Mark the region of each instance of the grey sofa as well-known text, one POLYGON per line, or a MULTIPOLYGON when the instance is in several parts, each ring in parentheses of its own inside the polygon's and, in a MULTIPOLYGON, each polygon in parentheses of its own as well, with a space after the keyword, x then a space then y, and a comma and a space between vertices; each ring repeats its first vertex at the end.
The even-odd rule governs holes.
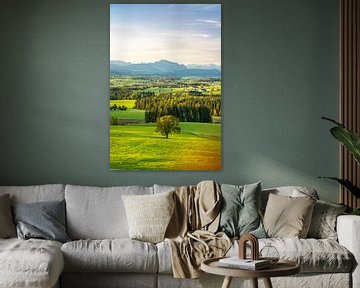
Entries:
MULTIPOLYGON (((153 244, 129 239, 125 210, 122 200, 122 195, 133 194, 137 195, 158 193, 171 190, 173 187, 155 185, 151 187, 136 186, 96 187, 57 184, 53 185, 23 186, 0 186, 0 195, 10 194, 12 203, 24 203, 59 200, 65 199, 66 207, 67 232, 72 241, 64 244, 54 241, 36 239, 22 240, 16 238, 8 239, 0 239, 0 288, 19 287, 104 287, 108 288, 115 287, 221 287, 223 277, 207 274, 198 279, 173 279, 172 274, 170 247, 164 242, 153 244)), ((337 218, 338 241, 326 239, 260 239, 260 247, 269 244, 276 247, 281 257, 297 261, 301 266, 301 273, 290 277, 281 277, 272 279, 274 287, 360 287, 360 271, 356 263, 360 260, 360 216, 342 215, 337 218)), ((288 195, 292 193, 291 187, 271 189, 279 194, 288 195)), ((251 283, 244 279, 234 279, 233 286, 242 284, 246 287, 251 283)), ((227 255, 237 255, 237 242, 233 246, 227 255)), ((263 190, 264 205, 269 190, 263 190)))

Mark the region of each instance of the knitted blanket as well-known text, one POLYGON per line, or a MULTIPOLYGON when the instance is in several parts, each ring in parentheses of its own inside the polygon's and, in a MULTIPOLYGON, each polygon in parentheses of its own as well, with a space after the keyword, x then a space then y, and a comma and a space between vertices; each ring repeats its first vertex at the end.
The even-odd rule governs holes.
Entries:
POLYGON ((172 262, 173 274, 175 278, 199 278, 202 274, 200 267, 202 261, 209 258, 224 256, 231 246, 231 242, 224 232, 220 232, 216 233, 219 224, 221 205, 221 193, 220 186, 216 183, 212 181, 202 181, 196 187, 192 186, 186 186, 178 187, 175 191, 175 211, 166 231, 165 236, 170 245, 172 253, 172 262))

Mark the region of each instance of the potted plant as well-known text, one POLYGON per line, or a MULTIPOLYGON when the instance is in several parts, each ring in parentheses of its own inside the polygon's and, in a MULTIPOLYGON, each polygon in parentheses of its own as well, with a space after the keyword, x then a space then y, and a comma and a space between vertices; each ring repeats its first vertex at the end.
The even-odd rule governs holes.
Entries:
MULTIPOLYGON (((354 132, 349 130, 342 124, 330 118, 322 117, 322 119, 329 121, 337 125, 329 130, 334 138, 335 138, 344 145, 345 148, 350 151, 358 165, 360 165, 360 136, 354 132)), ((343 179, 334 177, 318 177, 321 178, 325 178, 333 180, 338 182, 353 194, 356 198, 360 198, 360 188, 355 185, 347 179, 343 179)), ((358 207, 353 209, 352 214, 360 215, 360 207, 358 207)))

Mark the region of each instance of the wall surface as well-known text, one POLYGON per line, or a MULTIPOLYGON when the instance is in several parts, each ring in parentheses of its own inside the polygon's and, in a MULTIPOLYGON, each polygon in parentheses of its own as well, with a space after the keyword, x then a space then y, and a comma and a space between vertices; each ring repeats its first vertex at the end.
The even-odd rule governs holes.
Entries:
MULTIPOLYGON (((2 0, 0 7, 0 185, 22 185, 46 183, 67 183, 104 186, 141 184, 150 186, 154 183, 175 185, 194 184, 204 179, 213 179, 222 183, 242 184, 262 180, 265 187, 285 185, 306 185, 315 187, 324 200, 338 201, 337 184, 316 177, 320 175, 338 176, 338 146, 327 131, 332 126, 320 119, 322 115, 338 119, 338 2, 334 0, 222 0, 223 34, 222 48, 223 58, 223 170, 214 172, 200 171, 110 171, 109 166, 109 91, 109 1, 93 0, 29 0, 2 0)), ((186 0, 177 3, 211 3, 216 1, 186 0)), ((164 3, 171 1, 157 0, 145 3, 164 3)), ((123 1, 123 3, 144 3, 133 1, 123 1)), ((110 3, 122 3, 118 0, 110 3)))

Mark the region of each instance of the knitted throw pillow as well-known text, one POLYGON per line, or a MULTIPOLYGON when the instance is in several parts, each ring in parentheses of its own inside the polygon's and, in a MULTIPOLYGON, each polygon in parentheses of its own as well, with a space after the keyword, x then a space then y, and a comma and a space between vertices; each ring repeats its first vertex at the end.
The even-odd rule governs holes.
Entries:
POLYGON ((174 191, 151 195, 126 195, 122 196, 125 208, 129 229, 129 238, 154 243, 161 242, 164 238, 167 227, 174 211, 175 203, 173 196, 174 191))

